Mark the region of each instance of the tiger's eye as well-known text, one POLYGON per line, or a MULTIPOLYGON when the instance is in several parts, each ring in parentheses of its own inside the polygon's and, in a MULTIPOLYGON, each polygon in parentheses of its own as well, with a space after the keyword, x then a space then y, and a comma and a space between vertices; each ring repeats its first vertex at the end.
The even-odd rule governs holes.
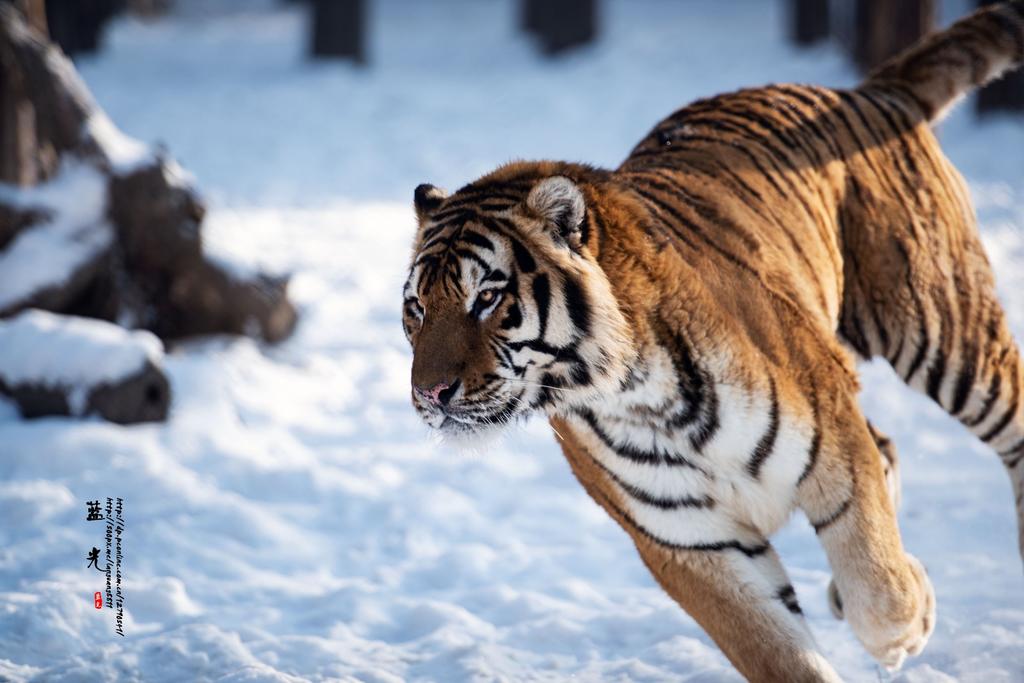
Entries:
POLYGON ((494 299, 496 295, 494 290, 484 290, 479 296, 480 301, 486 304, 491 303, 494 299))

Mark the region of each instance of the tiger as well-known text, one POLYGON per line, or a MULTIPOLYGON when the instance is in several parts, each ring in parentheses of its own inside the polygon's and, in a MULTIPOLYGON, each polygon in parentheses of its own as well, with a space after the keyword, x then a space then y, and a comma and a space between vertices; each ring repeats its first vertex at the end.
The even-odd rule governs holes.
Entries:
POLYGON ((923 564, 904 549, 897 522, 899 460, 890 440, 866 420, 858 404, 857 362, 881 356, 910 387, 929 396, 999 455, 1011 481, 1024 552, 1024 365, 1001 308, 964 179, 943 155, 931 127, 959 98, 1024 62, 1024 0, 985 7, 891 58, 851 89, 785 84, 745 89, 693 102, 657 124, 615 170, 552 160, 511 162, 451 193, 426 183, 413 192, 417 226, 403 298, 403 329, 412 348, 411 402, 426 425, 453 439, 491 433, 535 413, 545 415, 575 476, 592 499, 626 531, 655 580, 704 630, 741 674, 751 681, 839 681, 805 621, 797 596, 770 538, 800 508, 826 552, 832 573, 828 602, 875 661, 893 671, 924 648, 936 624, 935 593, 923 564))

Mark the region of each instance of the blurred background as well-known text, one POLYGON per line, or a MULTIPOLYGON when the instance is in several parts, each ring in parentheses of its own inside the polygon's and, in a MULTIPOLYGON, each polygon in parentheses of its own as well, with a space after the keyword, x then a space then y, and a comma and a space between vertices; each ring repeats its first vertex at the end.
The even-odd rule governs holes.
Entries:
MULTIPOLYGON (((533 420, 474 453, 454 452, 425 431, 408 404, 409 351, 401 330, 399 297, 413 235, 412 190, 425 181, 453 190, 510 159, 555 158, 615 167, 657 121, 694 99, 769 81, 848 87, 886 56, 975 8, 969 0, 549 0, 321 0, 4 0, 0 10, 0 519, 0 681, 586 680, 603 681, 741 680, 701 630, 655 586, 626 537, 577 485, 543 420, 533 420), (104 543, 104 522, 87 521, 87 501, 123 497, 123 636, 116 632, 116 605, 93 606, 106 578, 85 558, 104 543)), ((930 568, 941 616, 930 647, 894 681, 1020 681, 1024 675, 1024 607, 1012 498, 999 461, 929 402, 907 391, 887 367, 865 365, 863 409, 902 452, 904 490, 901 524, 907 546, 930 568)), ((1024 78, 1018 73, 959 106, 937 129, 944 148, 968 183, 1016 338, 1024 339, 1024 78)), ((827 562, 805 520, 797 518, 777 542, 815 636, 845 678, 855 681, 885 678, 826 606, 827 562)))

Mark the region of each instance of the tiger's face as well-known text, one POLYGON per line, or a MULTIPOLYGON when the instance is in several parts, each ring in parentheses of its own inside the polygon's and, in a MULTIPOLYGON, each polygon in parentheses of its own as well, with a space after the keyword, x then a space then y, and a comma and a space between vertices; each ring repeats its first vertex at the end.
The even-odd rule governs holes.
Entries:
POLYGON ((556 176, 497 182, 487 177, 449 197, 430 184, 416 188, 415 205, 419 223, 409 275, 404 287, 403 325, 413 351, 412 404, 425 422, 449 435, 474 435, 539 410, 555 413, 561 407, 584 403, 602 392, 615 390, 624 378, 633 353, 625 321, 603 272, 587 249, 587 212, 583 191, 567 177, 556 176))

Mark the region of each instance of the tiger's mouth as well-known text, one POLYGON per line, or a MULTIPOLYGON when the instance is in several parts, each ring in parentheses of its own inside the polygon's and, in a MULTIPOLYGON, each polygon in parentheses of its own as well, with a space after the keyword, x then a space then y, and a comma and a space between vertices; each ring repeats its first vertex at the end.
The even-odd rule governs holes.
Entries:
POLYGON ((413 402, 416 411, 428 426, 445 434, 460 434, 464 435, 495 431, 527 417, 531 411, 522 399, 523 391, 502 396, 493 396, 485 401, 444 405, 435 405, 424 402, 414 395, 413 402))

